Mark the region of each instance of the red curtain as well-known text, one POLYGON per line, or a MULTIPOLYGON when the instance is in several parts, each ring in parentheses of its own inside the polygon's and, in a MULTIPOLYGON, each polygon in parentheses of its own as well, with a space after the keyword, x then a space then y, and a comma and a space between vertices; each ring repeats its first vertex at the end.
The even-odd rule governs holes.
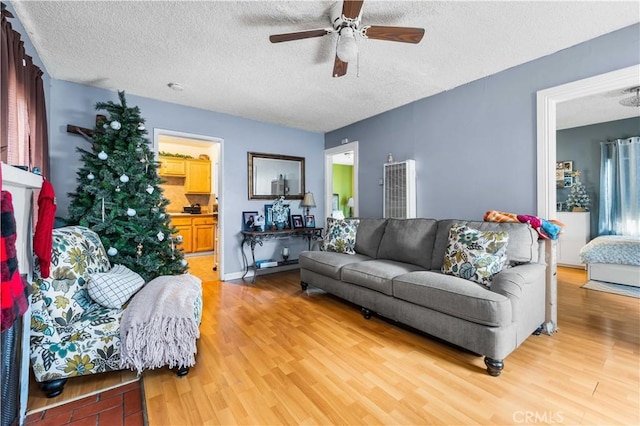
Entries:
POLYGON ((45 177, 49 178, 49 163, 46 112, 42 72, 39 67, 33 64, 32 58, 26 55, 23 42, 19 33, 14 30, 7 19, 13 17, 3 7, 1 17, 1 30, 2 38, 0 44, 1 81, 0 88, 0 140, 2 161, 12 165, 23 165, 28 166, 30 170, 34 167, 39 167, 45 177))

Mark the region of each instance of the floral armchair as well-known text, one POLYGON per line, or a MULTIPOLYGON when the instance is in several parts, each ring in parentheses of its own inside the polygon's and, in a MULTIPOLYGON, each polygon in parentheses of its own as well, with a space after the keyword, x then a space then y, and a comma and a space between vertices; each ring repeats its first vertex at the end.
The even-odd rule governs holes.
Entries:
POLYGON ((123 310, 102 307, 88 296, 87 284, 91 274, 108 271, 111 266, 104 248, 97 234, 89 229, 81 226, 70 226, 53 230, 53 244, 50 277, 42 278, 36 260, 31 297, 32 316, 31 321, 30 354, 31 362, 36 380, 49 398, 61 394, 66 378, 116 370, 120 370, 120 321, 123 310))

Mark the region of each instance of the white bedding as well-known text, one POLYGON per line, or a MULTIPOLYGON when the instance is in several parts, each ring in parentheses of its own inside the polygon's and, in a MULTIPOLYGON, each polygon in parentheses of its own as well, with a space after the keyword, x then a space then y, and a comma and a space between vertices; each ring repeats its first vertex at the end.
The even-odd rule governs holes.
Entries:
POLYGON ((600 236, 594 239, 587 244, 580 250, 579 254, 583 262, 589 264, 594 263, 635 265, 640 267, 640 238, 636 237, 613 235, 607 236, 600 236))

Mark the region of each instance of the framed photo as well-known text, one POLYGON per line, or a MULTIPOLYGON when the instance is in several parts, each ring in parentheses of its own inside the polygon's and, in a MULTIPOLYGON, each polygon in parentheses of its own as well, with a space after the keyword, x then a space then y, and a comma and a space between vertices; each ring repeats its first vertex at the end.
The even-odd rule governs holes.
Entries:
POLYGON ((304 228, 304 224, 302 215, 291 215, 293 228, 294 229, 304 228))
POLYGON ((315 228, 315 219, 314 215, 305 215, 304 217, 305 223, 305 227, 310 228, 315 228))
POLYGON ((272 228, 273 223, 272 204, 265 204, 264 209, 265 215, 264 213, 265 219, 265 230, 268 230, 272 228))
POLYGON ((557 181, 562 181, 564 178, 564 171, 561 167, 561 169, 556 169, 556 174, 555 172, 556 180, 557 181))
POLYGON ((332 193, 332 211, 340 210, 339 209, 339 194, 334 193, 333 195, 332 193))
POLYGON ((245 231, 252 231, 254 230, 255 222, 258 217, 258 212, 256 211, 246 211, 242 213, 243 225, 242 229, 245 231))
POLYGON ((563 164, 563 168, 565 172, 572 172, 573 170, 573 162, 571 161, 564 161, 563 164))
POLYGON ((572 187, 573 185, 573 178, 571 177, 565 177, 564 180, 564 187, 567 188, 572 187))

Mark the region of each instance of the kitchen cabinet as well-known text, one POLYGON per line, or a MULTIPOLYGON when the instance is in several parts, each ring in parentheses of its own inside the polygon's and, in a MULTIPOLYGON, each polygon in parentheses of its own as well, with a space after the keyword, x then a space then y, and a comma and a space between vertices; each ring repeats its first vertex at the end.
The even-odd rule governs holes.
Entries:
POLYGON ((186 162, 184 158, 171 157, 159 156, 160 165, 158 170, 158 174, 162 176, 171 176, 182 177, 186 176, 186 162))
POLYGON ((172 225, 177 229, 182 237, 182 243, 178 246, 184 250, 184 253, 195 253, 200 252, 213 251, 215 247, 215 233, 217 218, 211 215, 173 215, 171 221, 172 225))
POLYGON ((178 235, 182 236, 182 243, 177 247, 183 249, 185 253, 189 253, 193 252, 192 243, 193 238, 192 227, 192 221, 190 217, 172 217, 171 222, 174 227, 178 230, 178 235))
POLYGON ((211 194, 211 161, 205 160, 194 160, 190 159, 185 161, 186 167, 185 194, 211 194))
POLYGON ((208 217, 194 217, 192 221, 193 247, 193 252, 214 251, 215 233, 214 217, 210 216, 208 217))

